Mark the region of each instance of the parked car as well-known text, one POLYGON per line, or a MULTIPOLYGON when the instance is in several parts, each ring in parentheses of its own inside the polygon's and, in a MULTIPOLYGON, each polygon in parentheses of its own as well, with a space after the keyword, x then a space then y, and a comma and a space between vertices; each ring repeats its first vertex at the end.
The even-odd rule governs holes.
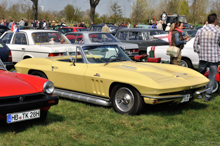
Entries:
POLYGON ((161 30, 156 29, 152 29, 136 28, 128 28, 126 29, 122 29, 117 31, 116 38, 118 39, 122 42, 127 43, 133 43, 138 45, 139 47, 139 54, 146 54, 147 52, 147 47, 150 46, 156 46, 165 45, 169 45, 168 42, 162 40, 154 37, 152 36, 155 35, 165 34, 165 32, 161 30))
POLYGON ((83 27, 63 27, 57 30, 64 34, 66 33, 73 32, 87 31, 88 31, 87 28, 83 27))
POLYGON ((40 77, 33 76, 16 73, 8 72, 4 66, 4 65, 0 59, 0 86, 1 90, 0 97, 0 120, 5 120, 9 124, 11 123, 40 118, 40 120, 45 120, 47 116, 47 113, 51 106, 54 105, 58 104, 59 100, 57 96, 53 96, 54 86, 52 82, 47 80, 40 77))
POLYGON ((187 68, 174 65, 154 63, 133 62, 118 45, 100 44, 96 44, 94 45, 82 45, 78 46, 71 56, 63 56, 48 58, 33 58, 21 61, 15 65, 15 67, 18 73, 31 74, 47 78, 53 82, 56 88, 54 94, 63 97, 104 106, 110 106, 112 105, 115 111, 122 114, 130 114, 132 115, 141 113, 142 110, 145 104, 178 103, 189 102, 197 97, 194 95, 207 91, 205 88, 209 81, 206 77, 194 70, 187 68), (81 53, 75 53, 78 49, 81 53))
POLYGON ((5 25, 0 25, 0 37, 4 32, 9 30, 7 26, 5 25))
MULTIPOLYGON (((190 41, 185 44, 183 49, 181 51, 181 56, 182 56, 180 64, 185 67, 193 68, 197 69, 198 68, 199 60, 198 54, 194 52, 193 46, 194 40, 194 38, 193 37, 190 41)), ((151 50, 155 51, 154 52, 155 58, 161 57, 161 62, 164 62, 169 63, 170 61, 170 56, 168 55, 166 55, 167 47, 168 49, 169 45, 165 45, 163 46, 149 46, 147 49, 148 55, 151 50)))
POLYGON ((151 28, 151 25, 137 25, 137 28, 151 28))
POLYGON ((71 45, 70 41, 61 33, 53 30, 20 30, 19 32, 15 32, 9 31, 5 32, 1 37, 2 41, 10 48, 12 56, 12 61, 16 63, 17 62, 24 59, 38 57, 44 57, 42 58, 49 57, 62 55, 66 52, 66 48, 71 45))
MULTIPOLYGON (((116 39, 112 34, 101 32, 93 32, 89 31, 87 32, 73 32, 67 33, 65 34, 68 39, 69 39, 71 43, 76 44, 82 43, 83 44, 104 44, 102 43, 109 44, 117 44, 123 49, 124 49, 127 54, 128 54, 130 58, 134 60, 134 56, 137 55, 138 55, 139 49, 137 44, 125 43, 123 43, 116 39)), ((140 61, 145 61, 147 56, 142 56, 137 60, 140 61)))
POLYGON ((0 41, 0 58, 6 66, 7 69, 10 70, 14 67, 14 65, 12 61, 12 58, 11 51, 4 42, 2 42, 1 38, 0 41))
MULTIPOLYGON (((110 30, 110 32, 114 37, 115 35, 119 29, 119 27, 111 24, 108 25, 108 26, 110 30)), ((104 25, 105 24, 100 24, 98 25, 93 25, 90 29, 90 31, 96 31, 101 32, 102 28, 104 25)))

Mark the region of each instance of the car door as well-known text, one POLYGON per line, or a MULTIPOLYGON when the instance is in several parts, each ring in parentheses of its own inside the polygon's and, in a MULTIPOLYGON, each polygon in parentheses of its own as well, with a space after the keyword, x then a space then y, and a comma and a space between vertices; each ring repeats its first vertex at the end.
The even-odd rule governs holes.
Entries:
POLYGON ((11 49, 12 55, 12 60, 13 62, 17 62, 21 60, 23 60, 23 55, 26 51, 26 49, 28 45, 28 43, 26 33, 18 32, 15 33, 10 46, 8 47, 11 49))
POLYGON ((50 72, 48 75, 50 80, 54 82, 55 87, 65 89, 71 90, 79 92, 86 92, 85 88, 85 84, 84 75, 87 69, 87 64, 83 62, 82 58, 78 54, 76 62, 74 64, 67 59, 65 59, 57 60, 51 67, 50 72))

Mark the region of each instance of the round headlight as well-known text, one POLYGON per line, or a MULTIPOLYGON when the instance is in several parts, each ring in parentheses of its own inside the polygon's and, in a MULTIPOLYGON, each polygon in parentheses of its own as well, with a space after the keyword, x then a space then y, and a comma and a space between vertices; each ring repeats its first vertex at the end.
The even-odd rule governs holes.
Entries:
POLYGON ((53 93, 54 89, 54 84, 50 81, 48 81, 44 83, 43 88, 45 93, 49 94, 53 93))

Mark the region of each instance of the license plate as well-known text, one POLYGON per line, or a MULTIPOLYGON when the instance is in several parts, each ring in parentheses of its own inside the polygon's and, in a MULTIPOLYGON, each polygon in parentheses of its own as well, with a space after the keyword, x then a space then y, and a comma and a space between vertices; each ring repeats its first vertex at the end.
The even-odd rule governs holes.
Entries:
POLYGON ((23 121, 28 120, 39 118, 40 118, 40 109, 35 109, 37 110, 26 111, 15 113, 11 113, 7 114, 7 123, 11 123, 23 121))
POLYGON ((184 102, 188 102, 191 97, 191 95, 190 94, 186 94, 186 96, 185 94, 181 102, 181 103, 184 102))

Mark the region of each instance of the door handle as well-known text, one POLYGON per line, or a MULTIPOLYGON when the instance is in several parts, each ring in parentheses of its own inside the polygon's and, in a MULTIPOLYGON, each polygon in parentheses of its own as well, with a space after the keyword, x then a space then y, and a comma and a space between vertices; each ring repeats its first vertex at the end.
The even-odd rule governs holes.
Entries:
POLYGON ((25 48, 22 48, 22 51, 25 51, 25 48))
POLYGON ((57 69, 59 67, 53 66, 52 67, 52 72, 53 70, 53 69, 57 69))

